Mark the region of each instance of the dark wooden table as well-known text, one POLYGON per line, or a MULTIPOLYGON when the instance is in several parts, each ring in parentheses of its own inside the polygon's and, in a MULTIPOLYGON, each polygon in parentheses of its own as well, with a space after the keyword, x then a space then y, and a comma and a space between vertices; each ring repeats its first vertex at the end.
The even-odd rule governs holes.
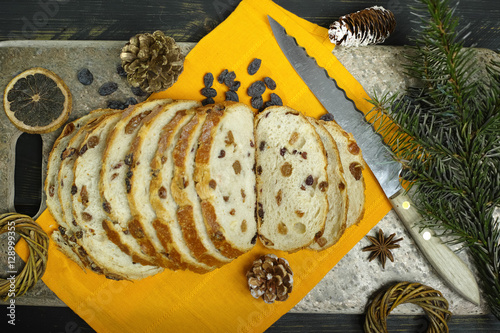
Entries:
MULTIPOLYGON (((162 30, 180 42, 197 42, 228 16, 238 4, 238 0, 193 0, 189 1, 161 0, 134 1, 125 0, 2 0, 0 10, 0 40, 29 40, 33 39, 56 40, 126 40, 137 33, 162 30)), ((382 6, 394 12, 398 24, 396 29, 385 45, 410 45, 418 24, 410 6, 415 5, 414 0, 369 1, 365 0, 339 0, 335 1, 315 0, 275 0, 279 5, 304 18, 325 27, 343 15, 375 5, 382 6)), ((500 0, 495 0, 461 1, 455 13, 460 19, 460 27, 466 27, 470 33, 464 40, 466 46, 473 46, 500 51, 500 0)), ((15 331, 60 332, 92 332, 91 328, 68 308, 17 306, 15 331)), ((268 332, 361 332, 364 315, 318 314, 304 314, 288 313, 270 328, 268 332)), ((493 317, 489 316, 458 316, 451 318, 450 332, 500 332, 500 322, 493 317)), ((425 332, 426 320, 419 316, 389 316, 389 329, 400 332, 425 332)), ((39 202, 30 202, 30 196, 26 196, 23 204, 28 211, 31 205, 38 208, 39 202)), ((6 326, 6 316, 2 315, 0 327, 6 326)))

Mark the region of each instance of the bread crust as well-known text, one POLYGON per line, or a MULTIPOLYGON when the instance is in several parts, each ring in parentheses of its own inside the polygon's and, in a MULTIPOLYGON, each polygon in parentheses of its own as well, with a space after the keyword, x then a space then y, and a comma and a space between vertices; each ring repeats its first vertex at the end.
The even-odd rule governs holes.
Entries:
POLYGON ((346 182, 343 175, 343 170, 337 145, 333 138, 321 122, 316 119, 310 117, 306 117, 311 124, 315 127, 317 133, 320 137, 327 152, 327 160, 328 162, 327 169, 329 177, 328 181, 329 185, 327 190, 329 206, 325 226, 325 232, 320 238, 316 238, 314 242, 308 248, 318 251, 323 250, 335 244, 340 238, 346 229, 346 225, 348 205, 348 198, 346 188, 346 182))
POLYGON ((164 105, 159 112, 153 112, 146 118, 131 146, 127 156, 130 160, 129 169, 129 178, 131 189, 127 195, 132 217, 128 224, 128 228, 130 232, 137 240, 141 246, 148 246, 151 244, 158 255, 162 267, 168 268, 173 270, 178 269, 178 261, 172 260, 171 255, 162 245, 157 236, 157 233, 152 227, 153 220, 149 221, 147 215, 153 214, 153 209, 150 205, 149 196, 145 196, 145 192, 149 192, 151 179, 151 170, 150 166, 156 150, 150 146, 158 145, 161 128, 173 121, 173 126, 186 115, 186 110, 201 104, 194 101, 180 100, 164 105))
POLYGON ((123 112, 122 116, 107 139, 104 153, 99 185, 101 197, 108 218, 103 221, 108 232, 108 238, 121 247, 125 246, 130 250, 130 255, 143 265, 156 265, 161 266, 163 263, 149 238, 143 237, 141 231, 132 224, 133 229, 129 229, 129 222, 132 218, 126 192, 126 186, 130 185, 127 175, 129 161, 126 156, 130 147, 147 116, 160 112, 164 105, 173 102, 169 99, 140 103, 130 107, 123 112))
MULTIPOLYGON (((198 108, 196 114, 183 128, 176 146, 173 152, 174 174, 171 187, 173 197, 178 206, 177 213, 177 218, 183 234, 184 239, 194 257, 199 261, 209 266, 220 267, 230 261, 228 260, 222 260, 223 256, 215 253, 207 248, 206 244, 203 240, 203 236, 208 237, 207 230, 200 230, 200 223, 197 223, 194 210, 197 204, 190 199, 187 190, 188 186, 194 186, 194 184, 189 184, 189 179, 192 179, 192 174, 189 176, 188 164, 194 161, 194 157, 191 153, 192 146, 195 150, 198 138, 197 134, 207 117, 207 112, 212 109, 212 106, 198 108), (188 160, 193 157, 193 161, 188 160)), ((205 221, 197 221, 203 223, 205 221)))
POLYGON ((66 124, 61 133, 54 143, 48 158, 47 167, 47 174, 44 185, 44 190, 46 194, 46 203, 50 213, 54 218, 59 227, 64 229, 54 231, 50 236, 58 246, 59 250, 69 256, 81 267, 85 270, 86 264, 86 259, 80 256, 76 247, 76 243, 72 241, 66 232, 63 231, 67 229, 67 224, 63 217, 62 207, 58 197, 59 183, 57 179, 59 170, 61 165, 61 155, 63 151, 68 145, 71 139, 77 134, 79 130, 86 126, 91 121, 111 110, 107 109, 101 109, 93 111, 86 115, 66 124))
POLYGON ((152 205, 156 213, 156 218, 153 222, 153 226, 162 245, 172 261, 176 263, 178 269, 188 269, 197 273, 205 273, 215 268, 204 264, 198 261, 192 256, 184 238, 182 232, 177 216, 177 205, 174 200, 172 195, 171 188, 174 170, 173 147, 177 146, 177 143, 183 128, 192 118, 195 114, 195 109, 179 111, 169 123, 165 125, 159 138, 157 151, 155 156, 151 162, 151 168, 153 175, 150 185, 149 197, 152 205), (171 206, 172 212, 166 207, 171 206))
POLYGON ((366 184, 362 172, 366 167, 366 163, 363 158, 361 149, 357 145, 355 140, 352 134, 345 131, 342 127, 332 120, 333 121, 320 121, 323 126, 327 129, 337 142, 340 153, 340 159, 342 163, 344 171, 344 177, 346 181, 348 200, 348 213, 346 223, 346 228, 359 223, 363 218, 365 210, 365 196, 366 184), (358 179, 354 178, 350 166, 351 163, 356 163, 354 164, 361 169, 355 174, 360 178, 358 179))
MULTIPOLYGON (((61 205, 61 215, 59 221, 55 220, 59 224, 58 229, 64 240, 70 245, 72 249, 82 262, 84 266, 98 273, 102 273, 102 269, 96 265, 92 259, 88 255, 86 251, 76 240, 75 233, 78 230, 73 223, 74 218, 72 212, 71 202, 68 198, 72 189, 73 177, 74 177, 73 170, 74 163, 78 155, 79 147, 84 140, 87 133, 91 131, 96 127, 110 114, 112 110, 106 109, 100 109, 89 113, 92 115, 87 122, 78 129, 67 143, 65 148, 60 155, 60 158, 57 175, 57 201, 53 202, 61 205)), ((55 153, 60 144, 51 150, 55 153)), ((52 204, 49 200, 48 204, 49 207, 52 204)), ((55 217, 57 220, 58 216, 56 213, 55 217)), ((57 157, 55 154, 53 157, 57 157)))
POLYGON ((107 136, 120 117, 122 112, 117 112, 107 117, 93 130, 87 134, 79 149, 80 153, 74 164, 73 173, 75 175, 73 183, 74 193, 72 197, 73 215, 75 219, 75 226, 80 229, 76 235, 78 243, 82 245, 94 262, 98 264, 105 276, 112 279, 127 279, 131 280, 141 278, 158 273, 161 269, 151 266, 134 264, 135 261, 141 264, 130 249, 118 240, 114 242, 110 237, 106 238, 107 233, 106 226, 102 221, 106 215, 101 204, 97 178, 99 174, 99 165, 102 160, 102 154, 104 150, 107 136))

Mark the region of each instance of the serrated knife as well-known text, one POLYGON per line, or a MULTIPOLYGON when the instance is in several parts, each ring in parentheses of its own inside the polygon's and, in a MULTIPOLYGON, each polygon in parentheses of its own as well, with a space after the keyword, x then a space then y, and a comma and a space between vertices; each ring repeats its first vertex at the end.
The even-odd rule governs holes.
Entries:
POLYGON ((364 159, 381 186, 396 212, 421 251, 436 271, 450 287, 466 299, 478 305, 480 300, 478 285, 473 274, 465 263, 447 246, 429 230, 420 230, 418 223, 421 217, 402 188, 399 178, 402 167, 400 163, 393 159, 389 149, 383 142, 382 138, 366 120, 363 114, 338 86, 335 80, 329 77, 327 71, 319 66, 314 59, 307 54, 304 48, 298 45, 294 38, 286 33, 285 28, 268 15, 269 22, 277 43, 292 66, 327 111, 333 115, 336 122, 345 130, 352 133, 363 153, 364 159))

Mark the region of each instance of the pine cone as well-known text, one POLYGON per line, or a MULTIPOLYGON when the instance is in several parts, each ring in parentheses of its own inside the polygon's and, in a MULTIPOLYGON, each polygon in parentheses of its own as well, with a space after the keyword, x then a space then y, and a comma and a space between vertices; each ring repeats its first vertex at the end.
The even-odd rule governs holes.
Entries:
POLYGON ((156 30, 153 34, 147 33, 137 35, 131 38, 129 42, 124 46, 121 52, 120 57, 122 61, 122 66, 127 74, 128 82, 135 87, 140 87, 143 91, 150 92, 154 92, 164 90, 173 85, 183 70, 183 66, 184 58, 178 46, 173 38, 165 36, 163 32, 156 30))
POLYGON ((248 285, 251 293, 254 298, 258 298, 262 296, 265 302, 269 304, 274 303, 275 300, 280 301, 284 301, 288 299, 288 294, 292 291, 293 283, 293 273, 287 261, 283 258, 279 258, 273 254, 267 254, 254 261, 251 270, 247 273, 248 285))
POLYGON ((337 45, 348 46, 365 46, 365 45, 381 43, 393 32, 396 26, 395 18, 392 12, 380 6, 374 6, 342 17, 337 21, 333 22, 330 26, 329 31, 329 37, 331 42, 337 45))

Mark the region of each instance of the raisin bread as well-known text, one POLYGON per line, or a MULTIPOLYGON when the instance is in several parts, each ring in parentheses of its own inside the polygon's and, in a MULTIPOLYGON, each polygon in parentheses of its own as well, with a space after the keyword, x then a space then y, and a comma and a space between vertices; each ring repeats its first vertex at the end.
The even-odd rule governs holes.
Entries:
POLYGON ((58 197, 59 183, 57 180, 62 158, 62 154, 68 145, 70 141, 77 133, 81 129, 89 123, 109 111, 107 110, 96 110, 69 123, 64 127, 60 135, 55 142, 52 149, 47 162, 47 173, 45 181, 44 188, 46 195, 46 203, 49 210, 57 224, 61 229, 56 230, 50 235, 60 250, 71 258, 80 266, 84 268, 85 266, 79 256, 77 249, 77 244, 71 240, 69 235, 65 232, 67 225, 63 217, 62 205, 58 197))
POLYGON ((102 122, 111 112, 103 112, 102 110, 94 112, 100 116, 94 118, 76 132, 74 136, 70 139, 61 155, 61 160, 57 177, 57 195, 61 210, 62 217, 58 224, 58 229, 62 236, 68 243, 79 257, 85 266, 96 272, 102 271, 88 256, 84 248, 77 244, 75 235, 79 230, 74 222, 72 203, 72 195, 76 193, 73 187, 74 176, 73 171, 74 163, 79 153, 79 148, 84 140, 88 132, 92 130, 102 122))
POLYGON ((179 269, 187 269, 199 273, 204 273, 213 270, 215 267, 207 265, 196 260, 184 238, 181 227, 177 218, 177 211, 178 207, 173 198, 171 188, 174 171, 173 156, 173 151, 176 146, 183 128, 191 119, 195 115, 195 110, 178 111, 175 116, 162 130, 158 144, 158 148, 154 157, 151 163, 152 177, 149 193, 149 198, 156 214, 156 218, 153 222, 153 226, 162 245, 165 251, 169 254, 169 258, 176 263, 179 269))
POLYGON ((215 107, 208 113, 202 128, 195 160, 194 179, 198 195, 201 201, 201 206, 206 227, 211 241, 223 256, 230 258, 234 258, 250 250, 255 245, 257 227, 255 219, 255 176, 254 172, 255 152, 253 125, 254 112, 245 104, 228 102, 215 107))
POLYGON ((195 157, 197 150, 199 137, 208 112, 212 111, 212 106, 209 106, 197 109, 196 115, 183 127, 178 141, 173 153, 174 173, 171 188, 173 197, 178 207, 176 213, 186 243, 190 249, 192 254, 198 261, 210 266, 220 267, 232 260, 222 255, 210 240, 204 221, 200 201, 196 191, 193 176, 195 164, 195 157))
POLYGON ((131 280, 140 279, 160 272, 162 269, 152 266, 145 266, 134 262, 133 258, 124 252, 113 242, 109 239, 102 222, 107 217, 102 206, 99 190, 99 173, 107 137, 121 117, 121 112, 106 117, 95 129, 88 133, 80 148, 78 156, 75 161, 73 170, 74 176, 73 187, 76 193, 72 196, 73 213, 75 224, 80 230, 75 233, 77 241, 86 251, 89 257, 102 269, 102 273, 109 278, 118 280, 125 279, 131 280))
POLYGON ((365 194, 365 184, 362 172, 365 167, 365 163, 363 159, 361 150, 358 146, 353 136, 345 131, 334 121, 320 121, 330 133, 336 142, 339 149, 340 158, 344 171, 344 177, 346 181, 346 188, 348 199, 348 208, 346 224, 347 228, 361 221, 364 214, 365 194))
POLYGON ((107 139, 106 147, 103 157, 99 186, 104 209, 108 216, 103 223, 109 237, 123 250, 131 255, 135 261, 147 265, 160 265, 161 261, 150 241, 146 239, 140 244, 132 234, 136 230, 129 230, 128 223, 132 217, 127 197, 130 187, 128 167, 130 161, 127 157, 130 146, 134 139, 144 120, 149 114, 159 112, 165 104, 172 102, 172 100, 154 100, 129 107, 117 123, 107 139))
POLYGON ((346 228, 347 208, 346 182, 343 176, 343 169, 340 161, 340 157, 336 142, 330 134, 319 121, 310 117, 306 117, 314 127, 322 142, 325 148, 327 157, 328 187, 327 191, 329 207, 325 224, 325 229, 323 235, 315 240, 308 248, 318 251, 328 248, 338 241, 346 228))
POLYGON ((257 147, 256 158, 257 212, 259 237, 266 247, 291 252, 299 250, 308 246, 317 238, 321 237, 323 233, 328 209, 328 199, 327 190, 328 186, 327 163, 324 147, 320 138, 313 127, 302 114, 288 107, 268 107, 255 118, 255 135, 257 147))
POLYGON ((168 253, 163 247, 152 224, 156 216, 155 212, 150 202, 149 197, 150 184, 152 176, 150 164, 156 152, 160 135, 162 128, 174 118, 178 111, 189 109, 202 105, 198 102, 194 101, 176 101, 166 105, 159 113, 150 114, 144 121, 130 147, 127 158, 130 162, 128 174, 129 173, 130 192, 128 194, 128 201, 133 218, 128 222, 128 228, 141 245, 143 244, 145 239, 151 242, 161 261, 161 266, 173 269, 177 268, 175 262, 170 259, 168 253))

